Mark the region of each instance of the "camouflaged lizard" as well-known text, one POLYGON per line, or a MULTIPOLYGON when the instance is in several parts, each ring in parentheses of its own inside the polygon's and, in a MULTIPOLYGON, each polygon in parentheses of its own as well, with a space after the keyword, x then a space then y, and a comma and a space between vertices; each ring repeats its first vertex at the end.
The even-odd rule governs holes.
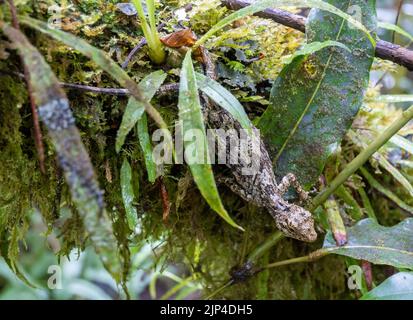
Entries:
MULTIPOLYGON (((302 207, 288 202, 283 199, 283 195, 291 185, 297 190, 301 201, 307 200, 308 196, 300 186, 294 175, 290 174, 283 178, 280 184, 277 185, 272 166, 272 162, 263 142, 259 136, 258 130, 254 127, 253 132, 254 138, 258 139, 258 143, 250 143, 250 155, 240 152, 237 164, 232 164, 230 160, 225 162, 229 172, 221 172, 216 175, 217 181, 223 183, 245 200, 254 204, 259 207, 265 207, 274 219, 277 226, 286 236, 307 242, 312 242, 316 240, 317 236, 314 227, 314 221, 311 213, 302 207), (259 155, 258 160, 258 166, 255 174, 251 175, 244 174, 243 168, 248 167, 251 161, 251 156, 259 155)), ((215 104, 206 96, 202 95, 204 116, 209 127, 215 129, 222 129, 229 133, 231 129, 235 129, 237 133, 242 129, 240 123, 228 112, 215 104)), ((216 76, 215 65, 212 60, 206 49, 203 49, 203 61, 206 75, 215 80, 216 76)), ((218 144, 225 143, 222 139, 232 139, 228 136, 224 138, 218 136, 218 144)), ((227 149, 227 159, 229 157, 227 149)))

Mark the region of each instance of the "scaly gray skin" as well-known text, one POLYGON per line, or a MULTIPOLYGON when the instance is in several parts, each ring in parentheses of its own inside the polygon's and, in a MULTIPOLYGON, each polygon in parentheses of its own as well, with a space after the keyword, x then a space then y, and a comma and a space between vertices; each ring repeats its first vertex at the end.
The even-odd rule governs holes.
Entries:
MULTIPOLYGON (((258 143, 250 143, 250 155, 253 155, 258 162, 257 169, 253 175, 246 175, 243 169, 250 167, 250 163, 251 157, 244 152, 240 152, 237 164, 231 164, 230 160, 229 148, 225 148, 227 159, 225 166, 229 169, 227 173, 218 173, 217 180, 222 182, 228 186, 232 191, 240 196, 245 200, 254 204, 260 207, 265 207, 275 220, 277 228, 281 230, 286 236, 307 242, 313 242, 318 238, 314 228, 314 221, 310 212, 297 205, 289 203, 282 198, 282 196, 291 184, 294 186, 303 200, 308 197, 291 174, 284 178, 280 185, 277 185, 274 173, 272 167, 272 162, 266 149, 259 135, 259 132, 254 126, 253 133, 258 143)), ((204 116, 209 127, 215 129, 222 129, 228 133, 230 129, 236 129, 232 132, 239 137, 239 133, 242 128, 238 121, 234 119, 232 115, 214 103, 206 96, 202 94, 204 116)), ((206 75, 213 79, 216 79, 215 66, 206 50, 204 48, 204 60, 206 75)), ((218 145, 223 145, 231 140, 231 133, 226 137, 217 137, 218 145)))
MULTIPOLYGON (((293 175, 289 175, 285 177, 280 185, 277 185, 272 166, 272 162, 262 141, 258 136, 259 142, 256 146, 260 150, 254 150, 254 144, 252 144, 252 155, 260 155, 259 160, 259 168, 254 175, 247 175, 243 174, 242 169, 249 166, 249 156, 241 153, 237 164, 230 164, 229 155, 227 157, 226 166, 230 169, 228 173, 219 173, 217 177, 218 181, 223 183, 229 187, 232 191, 240 196, 245 200, 254 204, 260 207, 265 207, 275 220, 277 228, 281 230, 286 236, 307 242, 313 242, 318 238, 314 228, 314 221, 310 212, 297 205, 289 203, 282 198, 282 196, 291 184, 295 186, 302 199, 306 199, 306 195, 297 184, 293 175)), ((212 103, 207 103, 209 111, 205 113, 209 127, 227 130, 235 128, 238 132, 241 128, 238 122, 226 111, 212 103)), ((223 139, 218 139, 218 144, 223 144, 223 139)), ((258 130, 254 128, 254 134, 258 135, 258 130)))

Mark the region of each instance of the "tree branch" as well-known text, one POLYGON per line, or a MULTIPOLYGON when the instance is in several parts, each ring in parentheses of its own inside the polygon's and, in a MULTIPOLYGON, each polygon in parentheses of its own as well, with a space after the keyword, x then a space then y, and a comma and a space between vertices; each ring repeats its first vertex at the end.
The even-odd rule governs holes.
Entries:
MULTIPOLYGON (((406 67, 408 70, 413 71, 413 51, 407 49, 401 46, 397 45, 381 40, 380 39, 377 43, 375 56, 379 58, 391 61, 399 65, 406 67)), ((302 32, 305 32, 306 18, 302 16, 290 13, 286 11, 277 9, 268 9, 254 14, 259 17, 269 19, 302 32)), ((221 0, 222 4, 228 8, 234 10, 238 10, 248 6, 252 3, 246 0, 221 0)))

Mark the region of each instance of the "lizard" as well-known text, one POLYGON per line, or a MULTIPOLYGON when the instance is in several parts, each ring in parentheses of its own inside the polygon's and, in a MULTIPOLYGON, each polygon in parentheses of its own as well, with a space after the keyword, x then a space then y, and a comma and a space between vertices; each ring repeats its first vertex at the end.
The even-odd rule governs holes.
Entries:
MULTIPOLYGON (((290 203, 282 198, 291 185, 297 190, 301 201, 307 200, 308 196, 301 187, 293 174, 289 174, 282 179, 281 183, 277 184, 270 157, 257 128, 253 127, 252 132, 252 139, 259 143, 248 143, 250 152, 259 163, 254 174, 245 174, 244 169, 249 166, 251 157, 243 152, 238 152, 239 157, 238 161, 232 161, 230 150, 225 149, 226 155, 225 164, 228 170, 218 172, 217 167, 214 168, 216 180, 224 184, 246 201, 267 209, 274 219, 278 229, 282 231, 286 236, 307 242, 313 242, 318 238, 314 228, 314 221, 310 212, 298 205, 290 203)), ((228 112, 218 106, 202 92, 203 115, 207 125, 213 129, 219 129, 227 133, 224 137, 217 135, 218 145, 226 145, 226 139, 231 140, 231 135, 237 139, 242 128, 241 124, 228 112)), ((163 44, 178 51, 182 55, 196 43, 196 35, 189 29, 183 29, 161 39, 163 44)), ((213 80, 217 79, 215 64, 206 48, 199 45, 192 53, 194 58, 203 65, 206 76, 213 80)))
MULTIPOLYGON (((271 159, 263 141, 260 137, 258 129, 252 126, 252 130, 253 138, 259 143, 249 143, 250 153, 259 162, 254 174, 244 174, 243 169, 248 166, 251 161, 251 157, 243 152, 239 152, 239 159, 236 165, 227 160, 225 164, 229 170, 217 174, 216 178, 218 182, 223 183, 235 193, 248 202, 252 203, 257 206, 266 208, 273 218, 278 229, 283 232, 286 236, 299 240, 307 242, 314 242, 317 238, 317 234, 314 228, 314 220, 311 213, 302 207, 284 200, 283 196, 289 188, 291 186, 295 188, 302 202, 308 200, 308 195, 302 188, 296 178, 292 173, 288 174, 277 184, 271 159)), ((228 132, 239 133, 242 128, 240 123, 228 112, 217 105, 204 94, 201 94, 203 105, 203 113, 207 124, 210 128, 217 129, 222 129, 228 132)), ((217 77, 214 63, 207 49, 202 48, 202 57, 205 75, 215 81, 217 77)), ((226 143, 221 139, 227 139, 228 135, 224 138, 218 136, 218 144, 226 143)))

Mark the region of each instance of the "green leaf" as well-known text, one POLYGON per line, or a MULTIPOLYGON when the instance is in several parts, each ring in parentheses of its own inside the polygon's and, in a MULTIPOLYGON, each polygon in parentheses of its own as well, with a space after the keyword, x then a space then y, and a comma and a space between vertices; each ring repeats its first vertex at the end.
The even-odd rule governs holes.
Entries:
MULTIPOLYGON (((369 73, 374 57, 375 49, 362 32, 351 27, 345 20, 324 11, 313 9, 306 23, 308 43, 331 41, 341 42, 349 48, 352 53, 338 47, 332 47, 327 50, 319 51, 308 57, 299 56, 283 69, 273 86, 269 106, 257 124, 273 157, 273 162, 279 178, 291 172, 295 174, 303 185, 308 188, 317 181, 327 159, 339 145, 362 104, 364 92, 368 85, 369 73)), ((353 6, 359 6, 362 10, 364 24, 370 29, 375 29, 376 22, 374 1, 354 0, 331 0, 340 10, 347 11, 353 6)))
POLYGON ((346 50, 349 52, 351 52, 349 48, 345 45, 339 42, 330 40, 326 40, 328 41, 320 42, 314 42, 305 44, 300 50, 298 50, 291 55, 286 56, 282 58, 282 62, 285 64, 290 64, 296 57, 309 55, 328 47, 336 46, 346 50))
POLYGON ((346 207, 346 212, 349 212, 350 216, 356 221, 360 220, 363 216, 363 213, 359 205, 355 199, 354 198, 351 192, 343 185, 342 185, 336 190, 335 194, 342 199, 347 206, 346 207))
POLYGON ((166 55, 162 44, 160 40, 158 32, 156 27, 155 12, 155 4, 154 0, 147 0, 146 2, 147 16, 145 13, 142 3, 143 0, 132 0, 133 3, 136 9, 140 19, 140 24, 143 32, 148 44, 149 50, 149 55, 152 61, 160 65, 165 59, 166 55))
POLYGON ((148 130, 147 119, 146 113, 145 115, 144 113, 137 123, 137 129, 139 141, 144 154, 145 163, 148 175, 148 179, 151 183, 155 182, 157 174, 156 169, 156 164, 153 159, 152 145, 151 142, 148 130))
POLYGON ((126 157, 123 161, 120 173, 121 192, 126 215, 129 228, 133 231, 135 230, 138 223, 137 211, 134 205, 135 197, 132 182, 132 170, 130 165, 126 157))
POLYGON ((398 147, 408 152, 413 155, 413 142, 400 135, 394 135, 389 141, 398 147))
MULTIPOLYGON (((398 181, 406 190, 413 197, 413 187, 404 175, 386 159, 386 157, 379 152, 373 154, 372 158, 377 161, 380 166, 392 175, 394 179, 398 181)), ((352 130, 348 131, 348 135, 354 144, 358 146, 363 150, 363 149, 367 148, 368 144, 364 140, 362 136, 357 134, 352 130)))
POLYGON ((409 206, 390 190, 381 185, 364 167, 360 167, 360 171, 365 179, 367 180, 371 187, 375 189, 381 193, 386 196, 395 203, 401 208, 411 214, 413 214, 413 207, 409 206))
MULTIPOLYGON (((141 118, 145 110, 144 104, 133 97, 131 97, 128 102, 126 109, 124 113, 120 127, 117 134, 116 143, 116 152, 119 152, 124 143, 126 137, 130 131, 135 125, 137 121, 141 118)), ((159 88, 165 80, 167 75, 161 70, 152 73, 145 77, 138 85, 138 86, 142 93, 144 99, 148 102, 150 102, 156 93, 159 88)))
POLYGON ((196 73, 196 79, 199 89, 203 92, 210 98, 227 111, 240 123, 242 127, 252 133, 253 126, 244 109, 240 102, 229 91, 216 81, 200 73, 196 73))
POLYGON ((410 40, 411 41, 413 41, 413 36, 406 31, 400 27, 394 24, 385 22, 379 22, 378 25, 379 28, 385 29, 396 32, 397 33, 404 36, 410 40))
MULTIPOLYGON (((371 26, 367 25, 367 28, 361 23, 336 7, 324 1, 318 0, 260 0, 244 8, 237 11, 222 19, 215 25, 203 36, 197 41, 194 47, 197 47, 203 44, 217 32, 226 26, 237 20, 272 7, 281 7, 292 6, 296 8, 316 8, 330 12, 340 17, 356 28, 364 32, 373 46, 375 46, 375 41, 370 34, 368 28, 371 26)), ((352 5, 357 4, 356 0, 352 5)))
POLYGON ((399 268, 413 269, 413 219, 410 218, 403 221, 397 225, 392 227, 385 227, 378 224, 371 219, 366 219, 362 220, 352 227, 347 229, 347 235, 348 241, 346 245, 341 247, 337 247, 335 241, 330 232, 326 235, 322 251, 326 252, 350 257, 361 260, 365 260, 375 264, 384 265, 390 265, 399 268))
POLYGON ((26 37, 19 30, 3 25, 3 32, 13 43, 23 60, 29 72, 35 102, 38 107, 39 117, 48 129, 48 134, 58 156, 59 164, 62 168, 73 199, 94 247, 99 254, 105 266, 116 280, 120 281, 123 272, 123 268, 120 258, 117 254, 117 242, 112 230, 112 222, 107 215, 104 206, 103 193, 100 189, 98 184, 90 158, 82 142, 80 134, 75 124, 75 120, 69 106, 69 102, 56 77, 48 64, 36 48, 32 46, 26 37))
POLYGON ((12 261, 9 256, 9 242, 6 240, 1 240, 0 238, 0 257, 4 257, 3 258, 7 265, 10 269, 17 277, 17 278, 29 287, 36 289, 37 287, 33 284, 30 281, 20 269, 16 263, 16 262, 12 261))
POLYGON ((189 50, 185 57, 182 65, 178 105, 179 109, 179 118, 182 124, 182 133, 184 137, 192 132, 197 135, 195 141, 185 141, 189 139, 184 139, 184 146, 187 153, 189 149, 195 151, 194 159, 188 163, 195 181, 202 195, 213 210, 217 212, 220 216, 232 226, 244 230, 234 222, 228 214, 223 205, 220 198, 209 159, 208 146, 198 90, 195 73, 191 57, 191 50, 189 50))
POLYGON ((143 104, 147 113, 157 124, 160 128, 167 129, 168 127, 159 113, 145 98, 138 86, 127 74, 120 66, 107 56, 105 52, 94 47, 84 40, 73 35, 60 30, 51 28, 45 23, 29 17, 21 16, 19 21, 41 32, 46 34, 59 41, 77 50, 97 64, 101 68, 112 76, 122 86, 128 89, 130 93, 135 99, 143 104))
POLYGON ((360 298, 360 300, 413 300, 413 272, 400 272, 387 279, 378 286, 367 293, 360 298))

